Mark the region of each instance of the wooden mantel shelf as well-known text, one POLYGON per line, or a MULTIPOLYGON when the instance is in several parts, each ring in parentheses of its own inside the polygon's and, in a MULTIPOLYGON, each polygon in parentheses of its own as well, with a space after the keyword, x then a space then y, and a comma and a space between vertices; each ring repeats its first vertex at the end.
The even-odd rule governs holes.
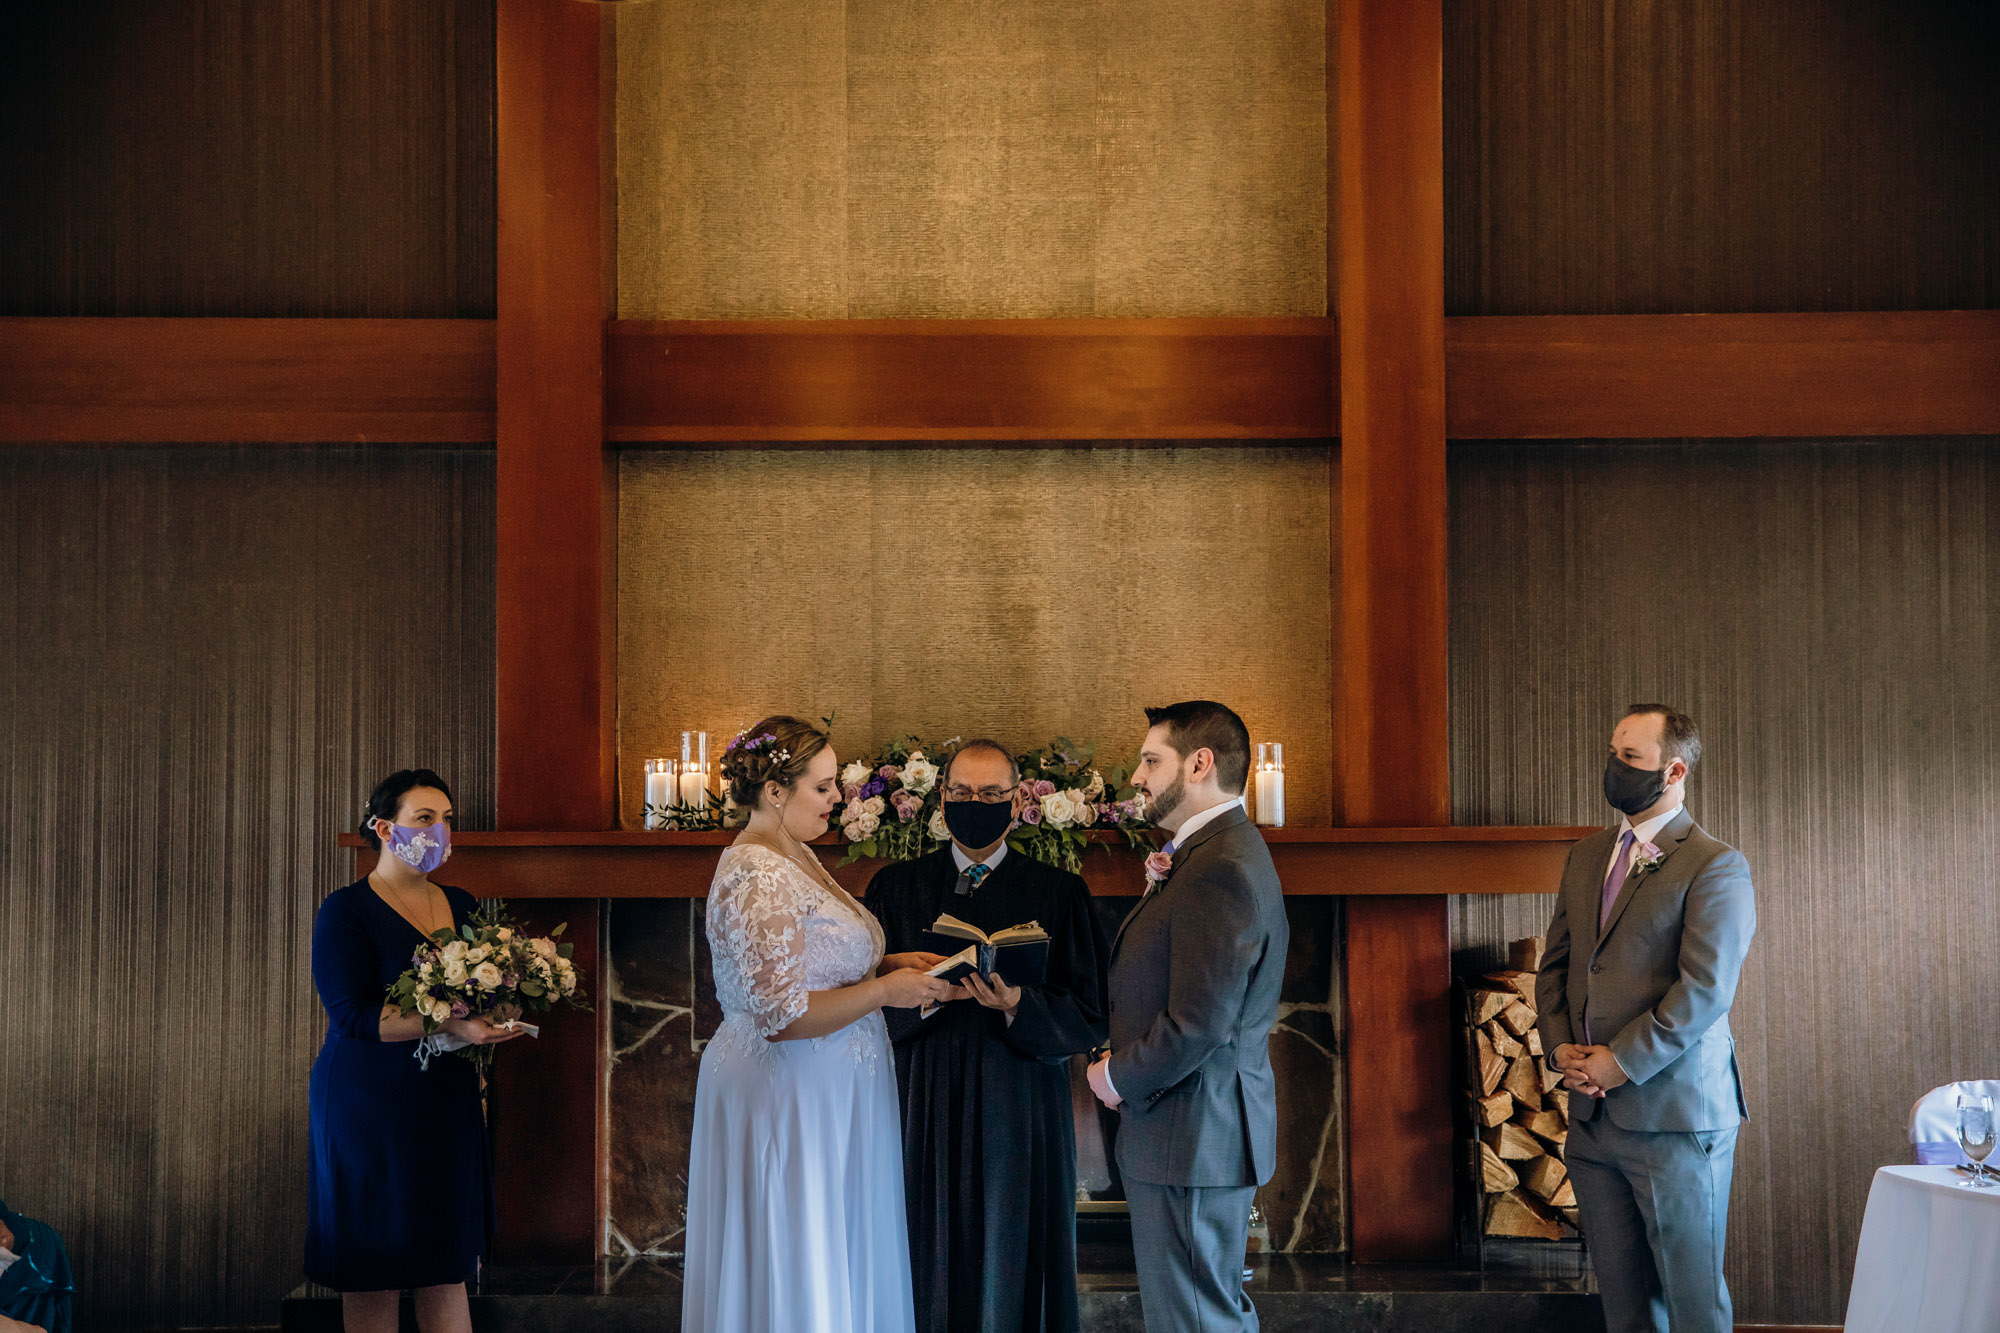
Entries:
MULTIPOLYGON (((1418 828, 1291 828, 1263 830, 1287 894, 1308 896, 1552 892, 1571 844, 1596 829, 1563 825, 1418 828)), ((455 834, 453 860, 436 878, 481 896, 520 899, 690 898, 705 897, 722 847, 735 836, 727 832, 681 833, 625 830, 600 832, 463 832, 455 834)), ((1119 835, 1099 831, 1085 855, 1084 873, 1095 895, 1134 896, 1144 888, 1141 858, 1126 850, 1119 835)), ((839 880, 858 893, 881 863, 866 860, 835 870, 839 880)), ((843 845, 829 837, 814 845, 822 860, 833 867, 844 852, 843 845)), ((357 874, 373 864, 374 855, 351 833, 340 844, 357 850, 357 874)))

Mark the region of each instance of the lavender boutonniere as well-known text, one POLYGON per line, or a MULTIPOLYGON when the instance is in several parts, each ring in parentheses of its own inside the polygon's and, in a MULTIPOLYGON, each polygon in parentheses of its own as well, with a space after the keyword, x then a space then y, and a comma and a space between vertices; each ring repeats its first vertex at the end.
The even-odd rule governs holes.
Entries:
POLYGON ((1650 842, 1641 843, 1633 864, 1633 873, 1648 873, 1657 869, 1664 859, 1664 853, 1658 846, 1650 842))
POLYGON ((1172 859, 1162 851, 1154 851, 1145 859, 1145 872, 1150 890, 1165 882, 1172 870, 1172 859))

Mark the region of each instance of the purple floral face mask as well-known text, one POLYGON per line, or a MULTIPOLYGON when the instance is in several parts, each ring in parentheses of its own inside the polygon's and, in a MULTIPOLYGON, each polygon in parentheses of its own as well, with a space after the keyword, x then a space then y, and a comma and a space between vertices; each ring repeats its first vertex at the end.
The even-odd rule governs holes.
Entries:
POLYGON ((426 827, 391 826, 384 844, 384 850, 406 865, 422 874, 434 873, 451 855, 449 826, 440 823, 426 827))

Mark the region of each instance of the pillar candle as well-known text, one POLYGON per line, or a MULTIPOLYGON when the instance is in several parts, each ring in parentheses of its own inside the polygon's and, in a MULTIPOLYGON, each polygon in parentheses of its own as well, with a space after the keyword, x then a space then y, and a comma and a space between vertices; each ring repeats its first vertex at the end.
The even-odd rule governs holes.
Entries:
POLYGON ((1256 772, 1256 822, 1262 826, 1280 827, 1284 824, 1284 775, 1283 771, 1266 769, 1256 772))
MULTIPOLYGON (((673 799, 673 778, 666 760, 656 760, 647 762, 645 780, 645 804, 663 810, 673 799)), ((649 829, 665 828, 667 822, 665 814, 648 811, 644 819, 645 827, 649 829)))

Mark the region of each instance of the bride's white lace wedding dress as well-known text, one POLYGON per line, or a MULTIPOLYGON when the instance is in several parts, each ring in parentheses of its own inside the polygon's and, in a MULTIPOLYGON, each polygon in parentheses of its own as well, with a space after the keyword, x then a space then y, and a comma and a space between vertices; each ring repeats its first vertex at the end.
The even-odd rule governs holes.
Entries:
POLYGON ((880 924, 829 878, 822 880, 772 847, 746 842, 725 851, 710 890, 706 916, 717 994, 725 1019, 704 1052, 696 1094, 688 1182, 683 1328, 711 1333, 774 1330, 826 1333, 893 1333, 914 1328, 895 1075, 880 1011, 824 1037, 780 1042, 766 1040, 806 1013, 809 992, 848 986, 874 973, 885 947, 880 924))

